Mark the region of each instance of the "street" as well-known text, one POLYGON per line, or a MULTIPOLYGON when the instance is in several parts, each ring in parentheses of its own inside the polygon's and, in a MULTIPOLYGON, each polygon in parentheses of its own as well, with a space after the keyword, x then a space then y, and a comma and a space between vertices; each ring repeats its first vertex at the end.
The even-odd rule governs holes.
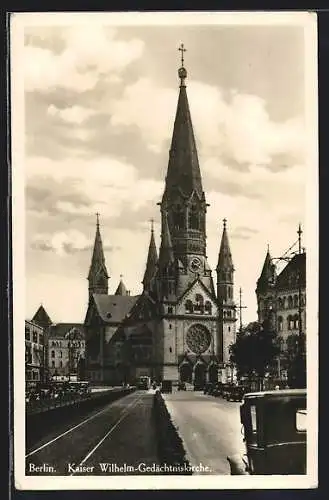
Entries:
POLYGON ((169 412, 183 442, 190 465, 198 467, 200 474, 207 474, 230 475, 230 470, 226 456, 244 452, 244 445, 242 439, 239 409, 241 404, 237 402, 229 402, 222 398, 205 395, 201 392, 185 391, 176 391, 171 394, 163 394, 169 412), (208 471, 204 470, 207 466, 208 471))
POLYGON ((35 443, 32 448, 27 450, 26 459, 26 475, 73 475, 130 474, 146 473, 144 468, 158 463, 155 431, 153 425, 151 412, 153 399, 153 394, 142 391, 136 391, 108 405, 100 410, 92 412, 79 421, 73 421, 70 425, 62 426, 52 433, 42 439, 39 443, 35 443), (143 470, 138 470, 139 466, 143 470))

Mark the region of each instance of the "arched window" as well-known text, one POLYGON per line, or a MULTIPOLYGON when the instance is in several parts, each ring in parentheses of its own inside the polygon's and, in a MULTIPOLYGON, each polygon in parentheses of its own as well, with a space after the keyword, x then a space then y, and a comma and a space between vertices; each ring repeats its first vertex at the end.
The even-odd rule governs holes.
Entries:
POLYGON ((288 299, 288 309, 292 309, 293 307, 293 300, 292 296, 289 296, 288 299))
POLYGON ((282 316, 278 316, 278 330, 281 331, 283 330, 283 320, 282 316))
POLYGON ((51 352, 51 357, 54 358, 55 356, 55 352, 53 349, 51 352))
POLYGON ((194 310, 197 312, 203 313, 204 311, 204 300, 202 295, 200 294, 196 294, 195 298, 196 304, 195 302, 194 310))
POLYGON ((193 304, 191 300, 187 300, 185 303, 185 308, 186 312, 191 313, 193 312, 193 304))
POLYGON ((282 297, 282 308, 285 309, 286 307, 286 297, 284 297, 286 296, 282 297))
POLYGON ((212 305, 210 301, 206 301, 205 304, 205 311, 206 313, 211 315, 212 313, 212 305))
POLYGON ((299 318, 297 314, 294 316, 294 328, 297 329, 299 328, 299 318))
POLYGON ((297 308, 298 308, 298 295, 294 295, 294 307, 297 308))
POLYGON ((283 301, 280 297, 278 300, 278 308, 279 310, 283 309, 284 305, 283 307, 283 301))
POLYGON ((175 229, 184 229, 184 209, 182 205, 178 204, 173 207, 173 224, 175 229))
POLYGON ((188 218, 189 224, 188 223, 189 229, 198 230, 199 230, 199 218, 198 209, 196 205, 194 204, 193 203, 189 209, 189 214, 188 218))

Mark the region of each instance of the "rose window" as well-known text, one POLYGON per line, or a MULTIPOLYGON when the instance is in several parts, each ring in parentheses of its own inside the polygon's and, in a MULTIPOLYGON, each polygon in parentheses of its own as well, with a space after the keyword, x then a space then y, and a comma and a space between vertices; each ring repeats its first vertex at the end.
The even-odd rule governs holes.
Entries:
POLYGON ((203 325, 199 324, 195 324, 190 327, 187 333, 186 343, 189 348, 193 353, 198 354, 204 353, 209 347, 211 342, 211 335, 207 328, 203 325))

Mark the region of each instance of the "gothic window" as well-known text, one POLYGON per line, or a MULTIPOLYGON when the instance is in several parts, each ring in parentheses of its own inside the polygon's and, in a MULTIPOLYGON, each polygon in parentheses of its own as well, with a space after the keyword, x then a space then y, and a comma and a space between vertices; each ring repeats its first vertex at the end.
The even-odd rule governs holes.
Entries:
POLYGON ((189 223, 189 229, 198 230, 199 230, 199 218, 198 209, 196 205, 194 203, 189 209, 189 219, 188 217, 189 223))
POLYGON ((229 333, 231 331, 231 327, 229 325, 228 330, 229 333))
POLYGON ((194 310, 197 312, 200 312, 202 315, 204 312, 204 300, 202 295, 200 294, 196 294, 195 299, 196 302, 194 306, 194 310))
POLYGON ((184 211, 183 207, 179 204, 178 204, 173 207, 173 224, 175 229, 184 229, 184 211))
POLYGON ((278 308, 279 310, 283 309, 283 301, 280 297, 278 300, 278 308))
POLYGON ((53 349, 51 352, 51 357, 54 358, 55 356, 55 352, 53 349))
POLYGON ((293 300, 292 296, 289 296, 288 299, 288 309, 292 309, 293 307, 293 300))
POLYGON ((173 307, 169 306, 168 309, 168 314, 172 314, 173 312, 173 307))
POLYGON ((60 358, 64 357, 63 356, 63 354, 61 350, 59 353, 60 358))
POLYGON ((35 331, 33 331, 33 342, 36 343, 38 342, 38 333, 35 331))
POLYGON ((212 314, 212 305, 210 301, 206 301, 205 304, 205 312, 208 314, 212 314))
POLYGON ((299 320, 298 315, 295 315, 294 318, 294 328, 297 329, 299 328, 299 320))
POLYGON ((191 300, 187 300, 185 303, 185 308, 186 312, 191 313, 193 312, 193 304, 191 300))
POLYGON ((30 330, 28 326, 26 326, 25 329, 25 340, 31 341, 30 340, 30 330))
POLYGON ((172 324, 169 324, 169 329, 172 329, 172 324))
POLYGON ((173 348, 169 347, 169 352, 172 353, 172 349, 173 348))
POLYGON ((55 362, 56 361, 52 360, 52 365, 53 369, 55 366, 55 362))
POLYGON ((286 297, 284 297, 286 296, 282 297, 282 308, 285 309, 286 307, 286 297))
POLYGON ((298 308, 298 295, 294 295, 294 307, 297 308, 298 308))

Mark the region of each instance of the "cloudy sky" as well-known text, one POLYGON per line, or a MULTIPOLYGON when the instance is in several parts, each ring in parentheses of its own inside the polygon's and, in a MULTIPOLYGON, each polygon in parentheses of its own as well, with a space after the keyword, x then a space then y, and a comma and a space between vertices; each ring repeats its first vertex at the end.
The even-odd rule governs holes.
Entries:
POLYGON ((53 25, 25 26, 24 67, 25 114, 26 285, 26 317, 30 318, 42 302, 53 321, 83 321, 87 303, 87 278, 95 230, 95 213, 100 212, 101 228, 110 280, 110 294, 115 290, 121 273, 132 294, 140 292, 150 232, 149 218, 154 218, 157 240, 159 244, 159 202, 162 194, 178 93, 179 44, 183 41, 187 49, 185 61, 188 72, 187 88, 206 197, 210 205, 207 217, 208 256, 211 267, 216 267, 223 217, 227 218, 230 242, 235 266, 235 295, 242 286, 245 306, 244 321, 256 319, 255 285, 264 260, 268 242, 273 256, 279 256, 296 240, 298 223, 305 223, 305 149, 304 30, 297 26, 196 25, 126 26, 112 25, 110 16, 103 15, 94 22, 67 23, 62 27, 54 14, 53 25))

